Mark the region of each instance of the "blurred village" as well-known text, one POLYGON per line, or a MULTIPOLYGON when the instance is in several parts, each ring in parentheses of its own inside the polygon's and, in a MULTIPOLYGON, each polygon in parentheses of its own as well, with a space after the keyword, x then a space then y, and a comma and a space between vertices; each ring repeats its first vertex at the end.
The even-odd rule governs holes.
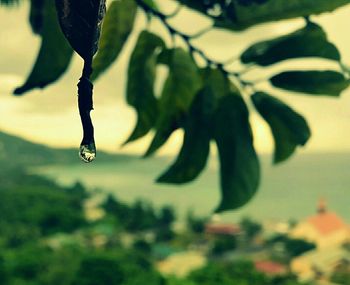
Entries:
POLYGON ((183 217, 176 213, 176 205, 156 207, 149 202, 142 200, 126 203, 102 190, 87 190, 80 182, 70 186, 61 186, 47 178, 27 173, 17 168, 0 171, 0 218, 0 285, 213 285, 328 285, 333 284, 350 285, 350 227, 323 199, 310 206, 310 216, 298 221, 277 222, 261 221, 247 217, 236 223, 224 222, 217 214, 209 218, 196 216, 192 211, 183 217))
MULTIPOLYGON (((89 189, 79 182, 64 186, 45 176, 34 174, 32 170, 23 169, 23 165, 33 166, 33 162, 50 164, 61 159, 68 165, 70 158, 75 159, 75 150, 59 151, 36 145, 0 133, 2 150, 0 154, 0 285, 231 285, 350 285, 350 228, 343 218, 331 209, 337 205, 328 204, 326 199, 315 200, 308 208, 309 215, 297 221, 279 221, 280 217, 276 216, 274 221, 261 220, 255 216, 243 218, 239 222, 227 220, 218 215, 207 217, 198 216, 195 212, 179 213, 176 203, 158 207, 143 199, 127 203, 112 194, 113 189, 89 189), (31 150, 24 153, 18 150, 31 150)), ((286 199, 284 207, 289 207, 286 199)))
MULTIPOLYGON (((127 247, 137 244, 141 247, 147 247, 156 259, 156 267, 163 276, 174 276, 178 278, 184 278, 194 271, 204 267, 211 261, 235 262, 244 260, 252 263, 256 271, 270 277, 275 280, 284 276, 293 276, 301 283, 325 285, 338 284, 350 284, 350 226, 328 206, 325 199, 321 199, 314 205, 310 205, 310 216, 299 221, 281 222, 258 222, 249 218, 244 218, 238 223, 232 223, 222 222, 219 215, 215 215, 209 219, 195 217, 192 212, 188 214, 186 223, 176 222, 175 211, 170 207, 162 208, 162 226, 156 230, 136 230, 137 234, 125 232, 120 236, 122 243, 127 247)), ((87 205, 86 212, 90 220, 102 221, 108 216, 121 215, 120 206, 114 197, 109 196, 101 209, 91 205, 87 205)), ((103 246, 110 242, 108 234, 100 233, 94 237, 95 246, 103 246)), ((146 211, 138 217, 140 221, 145 218, 148 206, 139 202, 139 212, 146 211)))

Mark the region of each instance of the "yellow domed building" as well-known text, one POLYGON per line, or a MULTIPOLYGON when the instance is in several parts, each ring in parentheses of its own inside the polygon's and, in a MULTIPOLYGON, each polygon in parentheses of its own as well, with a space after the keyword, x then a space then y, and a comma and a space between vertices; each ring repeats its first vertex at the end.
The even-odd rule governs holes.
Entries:
POLYGON ((307 218, 296 225, 289 233, 290 237, 299 239, 303 239, 316 244, 317 248, 293 259, 290 265, 291 271, 302 281, 328 281, 336 269, 343 264, 350 264, 350 252, 343 247, 344 244, 349 243, 350 237, 350 227, 345 221, 334 212, 328 210, 327 205, 324 199, 321 199, 318 205, 316 214, 307 218))
POLYGON ((324 249, 324 248, 340 246, 350 241, 350 226, 344 222, 345 221, 334 212, 328 210, 326 202, 324 199, 321 199, 318 205, 316 214, 305 219, 298 223, 290 232, 290 237, 294 238, 303 239, 315 243, 318 249, 324 249))

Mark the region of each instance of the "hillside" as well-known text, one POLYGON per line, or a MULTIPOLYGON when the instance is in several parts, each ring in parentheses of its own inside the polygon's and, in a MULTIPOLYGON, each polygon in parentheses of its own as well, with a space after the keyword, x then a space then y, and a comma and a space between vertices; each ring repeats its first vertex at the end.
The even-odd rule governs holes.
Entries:
MULTIPOLYGON (((0 167, 5 167, 23 166, 21 167, 54 164, 80 163, 78 156, 78 150, 71 148, 53 148, 39 144, 34 143, 18 137, 2 132, 0 132, 0 167)), ((125 160, 130 157, 126 155, 122 155, 112 154, 100 151, 98 153, 98 160, 102 162, 105 161, 121 160, 121 159, 125 160)))

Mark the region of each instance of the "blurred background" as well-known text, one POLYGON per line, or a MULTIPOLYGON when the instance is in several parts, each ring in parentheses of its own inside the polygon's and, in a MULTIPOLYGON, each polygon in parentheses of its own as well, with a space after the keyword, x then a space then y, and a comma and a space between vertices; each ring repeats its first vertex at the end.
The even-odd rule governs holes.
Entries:
MULTIPOLYGON (((11 95, 14 89, 24 81, 31 68, 41 40, 32 34, 27 23, 29 6, 26 1, 20 7, 0 8, 0 207, 0 284, 98 285, 103 284, 182 284, 187 285, 206 284, 211 285, 240 284, 350 284, 350 216, 348 191, 350 186, 349 166, 350 162, 350 90, 345 91, 340 98, 303 96, 276 91, 276 95, 305 115, 312 129, 312 138, 306 147, 299 150, 289 161, 277 166, 272 165, 273 142, 267 124, 254 113, 250 118, 255 135, 254 142, 260 156, 262 168, 262 181, 258 193, 249 204, 237 210, 213 215, 220 198, 217 154, 214 146, 205 171, 195 182, 182 186, 167 186, 154 183, 154 179, 171 162, 181 146, 183 132, 178 130, 155 157, 144 159, 140 158, 151 140, 151 134, 135 143, 121 147, 135 123, 135 113, 125 102, 126 74, 128 61, 138 34, 146 25, 145 16, 140 12, 137 17, 134 30, 117 62, 95 85, 95 109, 92 114, 95 123, 96 141, 99 151, 96 161, 90 165, 79 162, 77 150, 81 137, 80 121, 76 107, 76 85, 83 63, 76 55, 68 70, 59 81, 42 90, 35 90, 20 98, 11 95)), ((303 20, 292 20, 274 24, 264 24, 238 34, 213 29, 195 42, 212 58, 224 60, 238 54, 253 42, 291 32, 303 25, 303 20)), ((343 62, 350 64, 350 43, 347 30, 350 7, 346 6, 338 10, 311 18, 322 25, 330 39, 341 50, 343 62)), ((182 27, 190 33, 208 25, 205 19, 184 9, 182 17, 173 20, 172 25, 182 27)), ((322 67, 333 67, 334 63, 311 59, 294 61, 293 65, 305 70, 310 64, 322 67)), ((150 28, 172 42, 160 22, 152 21, 150 28)), ((256 79, 276 71, 276 67, 271 67, 263 73, 253 70, 246 76, 256 79)), ((165 11, 172 11, 174 6, 171 0, 158 5, 165 11)), ((272 89, 265 82, 260 87, 266 90, 272 89)))

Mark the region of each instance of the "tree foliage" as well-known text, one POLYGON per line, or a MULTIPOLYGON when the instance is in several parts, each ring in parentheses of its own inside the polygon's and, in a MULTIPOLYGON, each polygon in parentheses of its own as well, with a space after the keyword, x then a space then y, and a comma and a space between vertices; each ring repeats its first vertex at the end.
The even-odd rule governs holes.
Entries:
MULTIPOLYGON (((311 16, 331 11, 349 4, 349 0, 202 0, 172 0, 180 5, 173 14, 165 14, 159 8, 155 0, 112 0, 102 26, 102 34, 99 44, 100 48, 92 63, 93 70, 92 79, 96 80, 117 60, 129 36, 133 31, 137 8, 143 11, 149 20, 156 18, 162 23, 172 37, 182 39, 185 47, 172 44, 146 28, 140 33, 129 62, 126 100, 135 110, 138 116, 137 123, 126 143, 132 142, 153 131, 154 136, 145 156, 151 156, 166 143, 176 129, 183 129, 185 134, 181 150, 173 165, 158 178, 158 182, 178 184, 190 182, 197 178, 205 167, 210 150, 210 143, 215 142, 219 151, 222 199, 216 211, 239 208, 248 202, 257 191, 260 180, 260 167, 253 143, 254 139, 249 120, 250 112, 254 112, 247 101, 251 100, 255 109, 269 125, 275 142, 274 162, 279 163, 289 158, 299 146, 304 146, 312 135, 306 120, 297 111, 264 90, 257 90, 254 82, 246 80, 243 73, 227 68, 228 62, 219 62, 207 56, 193 41, 207 31, 191 36, 171 26, 169 18, 181 17, 180 9, 187 9, 211 20, 212 29, 223 29, 230 32, 242 31, 254 26, 270 22, 305 17, 305 26, 291 33, 271 39, 264 40, 247 47, 239 57, 240 63, 247 67, 256 66, 262 69, 295 59, 316 58, 338 62, 339 68, 324 70, 311 66, 306 70, 283 70, 266 79, 275 88, 303 95, 332 96, 338 97, 349 85, 349 72, 344 68, 339 50, 328 38, 326 33, 320 25, 312 21, 311 16), (155 91, 155 83, 159 74, 156 70, 161 65, 170 70, 159 95, 155 91)), ((20 95, 35 88, 41 88, 57 80, 66 70, 71 60, 72 50, 58 29, 56 16, 52 11, 52 0, 31 0, 30 23, 34 32, 43 39, 35 65, 25 84, 14 92, 20 95)), ((86 32, 90 26, 78 15, 89 16, 92 10, 80 2, 76 0, 68 20, 75 28, 63 25, 64 34, 74 49, 85 59, 95 53, 99 31, 86 32), (85 44, 90 41, 90 50, 85 44), (89 34, 88 40, 83 37, 89 34)), ((83 139, 88 151, 94 151, 93 129, 89 115, 84 122, 91 130, 83 139)), ((80 112, 87 115, 92 107, 92 101, 80 103, 80 112)), ((61 22, 65 15, 61 4, 70 0, 56 1, 61 22)), ((0 4, 6 6, 18 4, 24 1, 1 0, 0 4)), ((96 4, 103 5, 104 1, 95 0, 96 4)))

